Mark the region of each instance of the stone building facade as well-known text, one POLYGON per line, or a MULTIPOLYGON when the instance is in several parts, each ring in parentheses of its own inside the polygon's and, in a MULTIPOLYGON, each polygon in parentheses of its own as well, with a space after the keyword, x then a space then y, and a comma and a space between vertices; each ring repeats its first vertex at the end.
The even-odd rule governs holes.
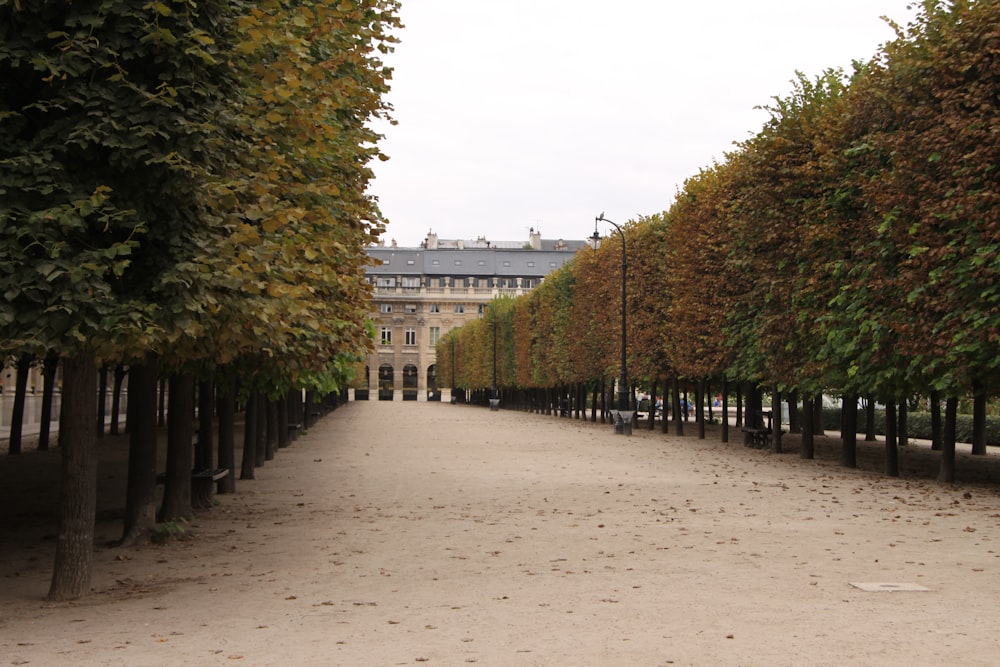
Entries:
MULTIPOLYGON (((372 317, 376 324, 375 351, 369 356, 367 364, 368 397, 386 400, 435 400, 441 398, 440 387, 448 387, 447 378, 436 378, 436 343, 450 330, 483 315, 486 307, 496 296, 521 296, 539 285, 546 275, 559 268, 588 242, 542 239, 541 234, 532 229, 526 242, 494 242, 481 237, 473 241, 439 239, 432 231, 418 248, 397 247, 395 243, 370 247, 367 254, 377 261, 368 269, 367 278, 373 287, 372 317)), ((444 401, 449 399, 450 387, 444 391, 444 401)), ((355 392, 355 398, 365 394, 355 392)))

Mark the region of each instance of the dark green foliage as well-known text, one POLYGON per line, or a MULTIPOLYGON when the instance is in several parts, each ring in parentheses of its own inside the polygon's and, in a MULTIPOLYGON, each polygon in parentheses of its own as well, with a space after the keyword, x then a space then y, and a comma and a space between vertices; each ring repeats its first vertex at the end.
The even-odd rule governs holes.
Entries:
POLYGON ((110 343, 147 334, 157 305, 166 299, 156 291, 180 278, 167 278, 198 249, 192 241, 205 224, 205 185, 224 156, 224 133, 219 121, 232 98, 233 76, 218 55, 228 47, 231 17, 241 3, 215 2, 171 3, 89 2, 0 3, 0 267, 0 287, 5 303, 0 315, 0 337, 8 347, 67 347, 85 341, 110 343))

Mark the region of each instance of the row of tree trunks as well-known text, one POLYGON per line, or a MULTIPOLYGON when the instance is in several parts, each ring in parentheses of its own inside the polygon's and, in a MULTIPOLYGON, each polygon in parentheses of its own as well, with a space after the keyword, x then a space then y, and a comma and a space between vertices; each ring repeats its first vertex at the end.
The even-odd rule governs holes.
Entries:
MULTIPOLYGON (((235 386, 231 383, 222 383, 218 391, 209 380, 199 384, 197 444, 193 439, 195 431, 195 381, 192 375, 180 374, 170 377, 165 484, 161 506, 156 510, 157 465, 158 399, 164 395, 155 356, 129 367, 129 397, 127 419, 129 450, 124 519, 121 545, 131 545, 148 538, 157 521, 177 521, 192 516, 192 470, 213 468, 213 413, 217 412, 219 464, 231 473, 218 481, 218 493, 235 491, 235 386)), ((83 354, 63 359, 63 392, 59 431, 61 449, 59 522, 54 569, 48 597, 52 600, 72 600, 89 593, 93 558, 97 489, 98 392, 94 389, 99 375, 92 355, 83 354)), ((277 415, 304 417, 299 392, 292 392, 269 411, 266 400, 255 394, 256 412, 247 416, 247 430, 252 432, 253 446, 245 448, 256 465, 258 434, 266 430, 277 443, 279 430, 277 415)), ((336 407, 337 402, 328 401, 315 406, 316 414, 336 407)))
MULTIPOLYGON (((587 387, 581 383, 563 387, 532 389, 517 393, 514 407, 544 414, 586 419, 587 387)), ((801 433, 800 458, 811 459, 815 457, 815 437, 824 435, 822 395, 801 397, 802 411, 798 409, 800 397, 794 390, 783 397, 788 403, 788 433, 801 433)), ((939 481, 953 482, 955 478, 955 432, 958 400, 954 398, 947 399, 945 419, 942 425, 939 395, 935 391, 930 398, 932 449, 942 451, 939 481)), ((890 400, 885 404, 886 427, 884 473, 890 476, 899 476, 899 447, 908 445, 907 402, 890 400)), ((850 468, 857 468, 858 396, 845 395, 842 400, 840 465, 850 468)), ((744 383, 745 393, 736 385, 736 427, 764 427, 761 390, 755 382, 744 383)), ((985 454, 987 387, 978 380, 974 385, 973 454, 985 454)), ((676 435, 683 436, 687 415, 683 414, 682 401, 687 401, 687 389, 682 392, 679 378, 667 378, 663 386, 663 404, 669 404, 676 435)), ((591 384, 590 421, 604 423, 608 405, 613 404, 614 397, 609 398, 604 380, 591 384)), ((772 390, 772 451, 781 454, 783 429, 782 392, 775 386, 772 390)), ((695 415, 699 440, 705 437, 705 403, 710 396, 708 380, 695 383, 695 415)), ((721 437, 723 442, 729 442, 729 381, 722 380, 721 437)), ((875 401, 870 398, 865 401, 865 441, 875 441, 875 401)), ((648 430, 654 430, 657 387, 655 382, 650 391, 648 430)), ((665 410, 662 421, 662 432, 668 433, 668 416, 665 410)), ((711 404, 708 408, 709 419, 714 418, 711 404)))
MULTIPOLYGON (((38 362, 33 355, 28 354, 19 358, 16 367, 15 392, 10 421, 8 454, 20 454, 23 450, 24 414, 28 389, 27 385, 31 366, 38 362)), ((50 351, 42 362, 42 401, 39 416, 39 428, 37 448, 41 451, 49 450, 51 432, 50 427, 52 421, 56 379, 60 358, 58 352, 50 351)), ((100 368, 99 395, 97 406, 97 438, 103 437, 106 421, 107 367, 100 368)), ((113 427, 112 432, 117 433, 117 416, 120 404, 121 383, 117 382, 114 390, 111 423, 113 427)))

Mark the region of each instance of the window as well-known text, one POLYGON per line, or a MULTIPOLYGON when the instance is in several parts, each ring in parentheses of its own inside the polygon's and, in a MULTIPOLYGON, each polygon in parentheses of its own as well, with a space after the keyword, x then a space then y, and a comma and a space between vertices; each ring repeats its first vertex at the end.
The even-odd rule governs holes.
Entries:
POLYGON ((460 266, 462 265, 462 261, 461 259, 458 259, 454 260, 454 265, 456 266, 460 266))
POLYGON ((413 314, 417 312, 417 304, 404 304, 404 312, 409 314, 413 314))
POLYGON ((385 314, 391 313, 393 312, 392 308, 392 304, 386 303, 380 303, 379 306, 379 312, 385 314))
POLYGON ((479 304, 478 307, 478 313, 480 316, 484 315, 486 309, 486 305, 484 304, 479 304))
POLYGON ((405 289, 419 289, 421 285, 420 278, 418 277, 402 277, 402 287, 405 289))
POLYGON ((534 261, 528 261, 527 263, 527 267, 532 268, 536 265, 535 264, 534 261))
POLYGON ((380 340, 382 345, 392 345, 392 331, 391 327, 382 327, 380 340))
POLYGON ((431 263, 434 266, 439 266, 440 264, 440 260, 438 259, 433 259, 431 263))
POLYGON ((436 346, 440 338, 440 327, 433 326, 429 328, 429 344, 432 346, 436 346))
POLYGON ((479 266, 486 266, 486 261, 484 260, 479 260, 478 263, 479 266))
POLYGON ((404 344, 408 346, 415 346, 417 341, 416 328, 405 328, 405 335, 404 344))
POLYGON ((391 288, 395 287, 395 277, 378 277, 376 280, 376 286, 382 288, 391 288))
POLYGON ((465 312, 464 309, 464 304, 455 304, 454 307, 454 313, 457 314, 462 314, 465 312))
POLYGON ((429 305, 429 312, 432 313, 440 313, 440 304, 434 303, 429 305))
POLYGON ((505 260, 504 262, 503 260, 503 266, 508 268, 511 267, 511 263, 509 260, 505 260))

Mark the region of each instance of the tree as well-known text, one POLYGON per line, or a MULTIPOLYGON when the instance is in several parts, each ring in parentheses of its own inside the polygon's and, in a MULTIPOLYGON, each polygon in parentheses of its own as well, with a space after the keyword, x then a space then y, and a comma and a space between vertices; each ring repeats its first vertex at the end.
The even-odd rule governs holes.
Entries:
MULTIPOLYGON (((135 361, 155 349, 166 373, 188 373, 209 360, 216 363, 249 357, 268 389, 297 381, 308 371, 333 378, 344 370, 338 355, 367 347, 363 245, 380 229, 381 217, 366 189, 371 176, 368 161, 381 157, 368 121, 389 111, 382 99, 390 74, 377 57, 389 47, 397 2, 374 0, 336 4, 279 2, 251 6, 242 2, 138 3, 111 0, 97 4, 0 2, 0 265, 8 268, 0 274, 0 336, 5 354, 60 352, 67 361, 85 353, 95 361, 135 361)), ((85 433, 64 433, 66 456, 92 455, 85 433)), ((61 587, 52 594, 71 598, 86 591, 61 587)), ((91 486, 62 480, 67 489, 90 493, 91 486)), ((79 531, 77 548, 92 536, 79 531)), ((57 571, 59 582, 76 579, 57 571)))
POLYGON ((59 515, 54 568, 48 598, 57 601, 75 599, 89 592, 92 572, 97 486, 96 425, 96 367, 93 353, 85 350, 63 360, 63 381, 64 393, 61 423, 62 429, 74 436, 62 447, 60 467, 59 515))

